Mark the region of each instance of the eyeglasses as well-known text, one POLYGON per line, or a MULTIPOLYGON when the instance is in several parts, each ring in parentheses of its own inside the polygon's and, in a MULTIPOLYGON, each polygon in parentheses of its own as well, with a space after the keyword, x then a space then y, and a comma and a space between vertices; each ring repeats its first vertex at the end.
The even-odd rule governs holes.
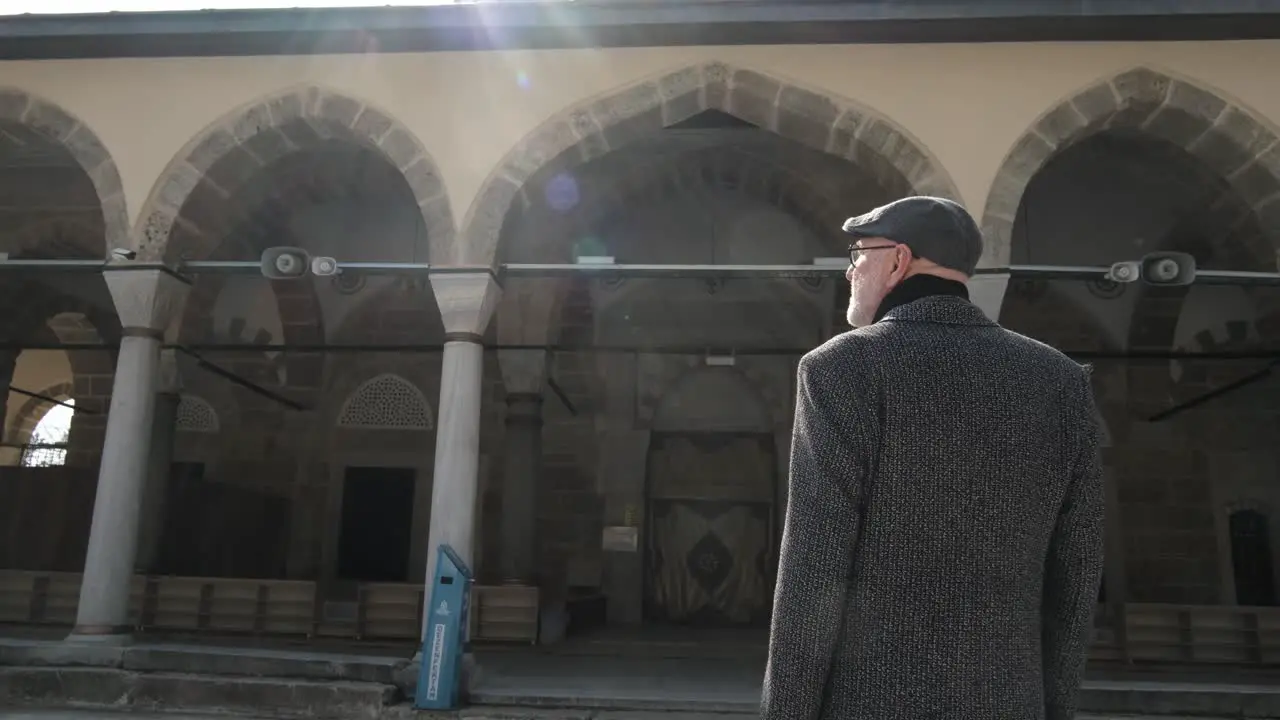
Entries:
POLYGON ((897 244, 884 245, 860 248, 853 244, 848 247, 849 252, 850 264, 856 264, 857 260, 861 253, 876 250, 897 248, 897 244))

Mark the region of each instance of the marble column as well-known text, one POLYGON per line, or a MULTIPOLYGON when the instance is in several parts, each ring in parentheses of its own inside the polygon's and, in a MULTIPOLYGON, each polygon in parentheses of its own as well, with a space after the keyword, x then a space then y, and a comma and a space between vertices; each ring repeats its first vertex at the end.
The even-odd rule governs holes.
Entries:
POLYGON ((104 277, 121 321, 122 330, 75 627, 67 640, 126 643, 129 637, 128 612, 132 572, 137 551, 140 512, 148 468, 162 338, 164 331, 180 306, 190 284, 174 274, 160 269, 135 269, 126 266, 104 270, 104 277))
POLYGON ((547 354, 545 350, 499 350, 499 362, 506 390, 507 409, 504 442, 504 465, 501 512, 502 548, 502 580, 507 583, 534 585, 537 579, 537 503, 542 454, 542 391, 546 380, 547 354))
POLYGON ((151 425, 151 440, 148 470, 142 503, 135 571, 144 574, 154 571, 164 525, 165 502, 169 484, 176 433, 177 411, 180 400, 181 385, 177 367, 176 350, 163 350, 160 359, 153 421, 151 425))
MULTIPOLYGON (((443 352, 429 531, 426 581, 429 586, 434 578, 438 546, 445 543, 451 545, 465 563, 473 564, 476 519, 483 366, 483 335, 502 291, 491 273, 431 275, 431 281, 446 332, 443 352)), ((424 612, 424 630, 429 614, 424 612)))

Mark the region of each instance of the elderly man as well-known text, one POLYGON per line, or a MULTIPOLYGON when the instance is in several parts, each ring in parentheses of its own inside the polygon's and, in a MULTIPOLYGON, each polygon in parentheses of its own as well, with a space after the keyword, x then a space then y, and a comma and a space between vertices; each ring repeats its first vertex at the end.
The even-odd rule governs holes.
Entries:
POLYGON ((761 715, 768 720, 859 719, 1064 720, 1073 716, 1086 657, 1103 561, 1103 494, 1098 450, 1100 431, 1087 371, 1051 347, 1002 328, 968 300, 966 285, 982 253, 982 235, 965 209, 945 199, 912 196, 846 221, 844 229, 858 239, 851 249, 849 322, 854 328, 807 354, 799 363, 789 490, 761 715))

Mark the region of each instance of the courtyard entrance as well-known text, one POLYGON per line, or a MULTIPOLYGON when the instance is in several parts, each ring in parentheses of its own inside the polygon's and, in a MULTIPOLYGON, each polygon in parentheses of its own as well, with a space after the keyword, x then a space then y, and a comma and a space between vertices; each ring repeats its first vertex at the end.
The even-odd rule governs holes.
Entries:
POLYGON ((776 495, 777 477, 773 435, 760 433, 688 432, 684 433, 654 433, 649 452, 647 492, 648 516, 645 553, 645 615, 647 620, 711 627, 744 627, 768 625, 776 566, 777 530, 776 495))

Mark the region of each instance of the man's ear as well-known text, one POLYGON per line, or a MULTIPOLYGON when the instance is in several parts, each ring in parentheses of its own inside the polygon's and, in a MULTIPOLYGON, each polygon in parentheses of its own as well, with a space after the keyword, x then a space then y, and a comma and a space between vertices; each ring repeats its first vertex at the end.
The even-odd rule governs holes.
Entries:
POLYGON ((913 255, 909 247, 903 244, 898 244, 894 250, 895 265, 890 275, 893 285, 896 285, 904 280, 909 271, 913 259, 913 255))

